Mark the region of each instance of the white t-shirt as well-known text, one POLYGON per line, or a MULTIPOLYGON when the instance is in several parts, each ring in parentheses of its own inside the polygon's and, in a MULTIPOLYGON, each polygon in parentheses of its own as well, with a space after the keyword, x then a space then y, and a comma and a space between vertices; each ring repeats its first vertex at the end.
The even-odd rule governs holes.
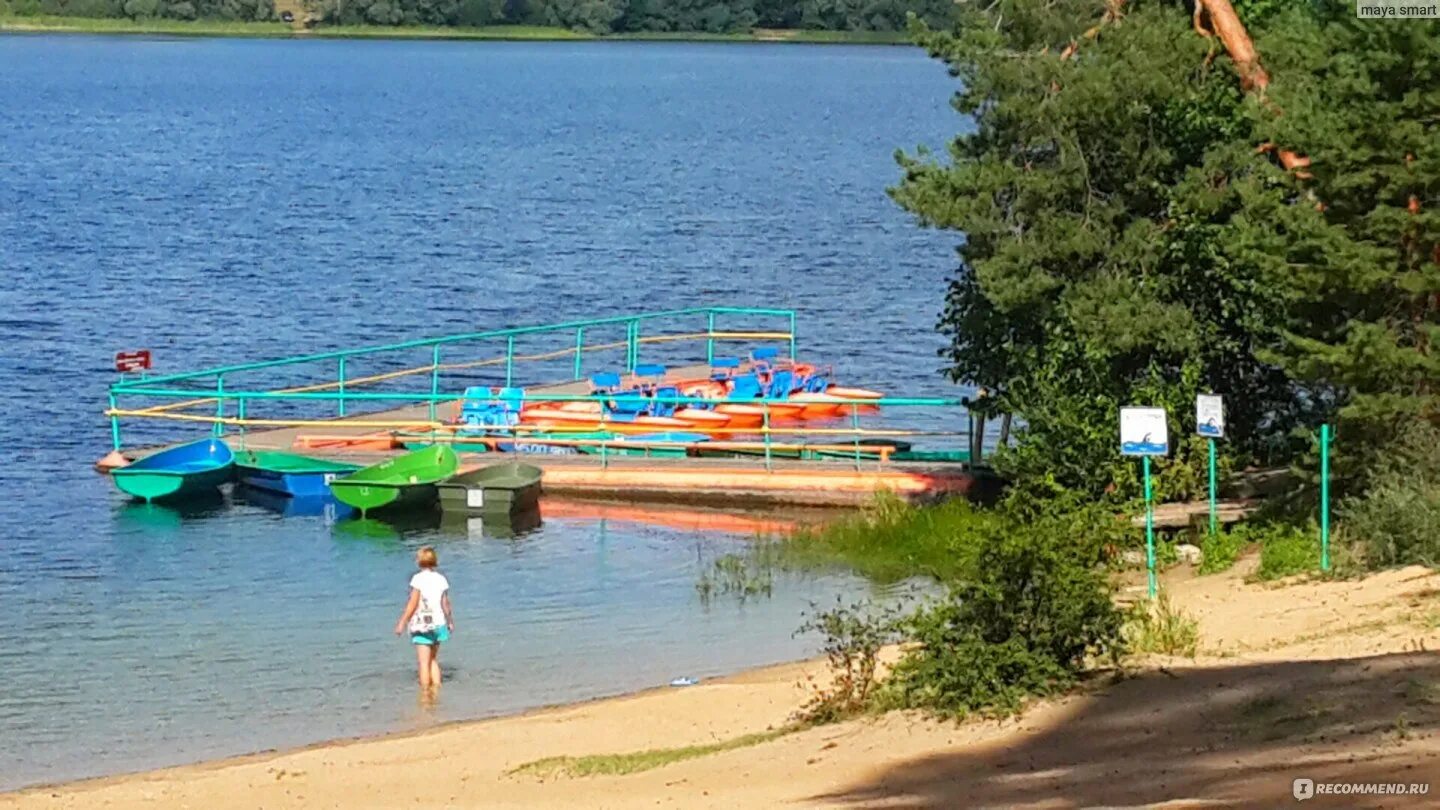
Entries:
POLYGON ((409 629, 412 633, 422 633, 431 631, 446 624, 442 603, 442 597, 449 588, 448 581, 445 576, 432 569, 418 571, 410 580, 410 587, 418 591, 420 596, 418 605, 410 620, 409 629))

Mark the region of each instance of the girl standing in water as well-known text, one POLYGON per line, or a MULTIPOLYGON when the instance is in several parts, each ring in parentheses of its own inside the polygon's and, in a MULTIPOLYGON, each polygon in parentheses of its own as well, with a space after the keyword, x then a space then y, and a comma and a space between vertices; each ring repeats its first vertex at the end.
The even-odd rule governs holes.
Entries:
POLYGON ((417 553, 416 562, 420 569, 411 579, 409 599, 394 629, 395 634, 399 635, 408 630, 416 650, 418 680, 423 689, 441 684, 441 671, 438 659, 441 643, 448 640, 450 632, 454 629, 448 582, 445 576, 437 571, 438 559, 434 547, 424 546, 417 553))

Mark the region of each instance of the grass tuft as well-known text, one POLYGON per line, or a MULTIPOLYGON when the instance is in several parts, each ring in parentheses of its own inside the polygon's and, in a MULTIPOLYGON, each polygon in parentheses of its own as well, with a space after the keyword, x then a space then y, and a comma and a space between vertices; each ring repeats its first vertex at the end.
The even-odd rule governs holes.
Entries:
POLYGON ((683 761, 764 743, 801 729, 797 724, 746 735, 710 744, 657 749, 617 754, 549 757, 523 764, 509 771, 507 775, 525 775, 543 779, 626 775, 650 770, 683 761))
POLYGON ((1167 594, 1162 593, 1153 603, 1143 603, 1136 605, 1124 630, 1125 637, 1131 651, 1143 654, 1182 655, 1193 658, 1198 654, 1199 634, 1198 621, 1173 605, 1167 594))

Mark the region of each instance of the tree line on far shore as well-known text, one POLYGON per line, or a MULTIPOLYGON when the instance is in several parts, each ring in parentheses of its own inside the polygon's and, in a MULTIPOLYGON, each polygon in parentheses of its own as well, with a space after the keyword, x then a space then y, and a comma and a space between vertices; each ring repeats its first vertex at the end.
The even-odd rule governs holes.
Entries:
MULTIPOLYGON (((905 30, 909 13, 933 25, 944 26, 952 13, 952 0, 305 0, 314 16, 326 24, 462 27, 513 25, 559 27, 593 34, 691 32, 718 34, 747 32, 755 28, 801 30, 887 32, 905 30)), ((263 21, 277 19, 273 0, 0 0, 0 14, 69 16, 99 18, 146 18, 263 21)))

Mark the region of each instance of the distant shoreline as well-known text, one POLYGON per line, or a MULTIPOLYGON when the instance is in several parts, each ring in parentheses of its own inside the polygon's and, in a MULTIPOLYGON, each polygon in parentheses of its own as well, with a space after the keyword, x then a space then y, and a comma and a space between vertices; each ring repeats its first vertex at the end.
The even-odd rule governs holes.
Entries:
POLYGON ((643 32, 598 36, 562 28, 530 26, 497 26, 478 28, 419 26, 319 26, 306 30, 298 30, 283 22, 189 21, 154 19, 145 20, 48 16, 18 17, 0 17, 0 33, 55 33, 205 37, 315 39, 406 39, 435 40, 607 42, 611 41, 718 42, 874 45, 912 45, 905 32, 867 32, 757 29, 747 33, 713 34, 701 32, 643 32))

